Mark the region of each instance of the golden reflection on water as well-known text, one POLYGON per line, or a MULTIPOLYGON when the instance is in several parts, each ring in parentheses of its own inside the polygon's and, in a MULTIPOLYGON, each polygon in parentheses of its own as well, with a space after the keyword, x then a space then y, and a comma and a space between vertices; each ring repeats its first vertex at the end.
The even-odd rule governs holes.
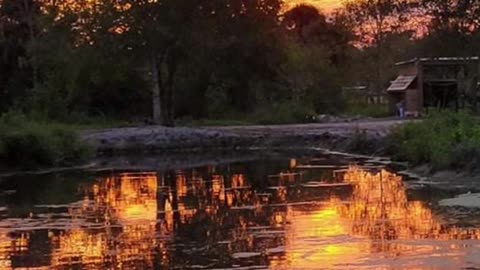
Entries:
POLYGON ((453 227, 449 228, 443 225, 441 220, 434 216, 430 208, 427 207, 424 202, 418 201, 408 201, 404 184, 401 177, 385 170, 381 170, 376 173, 367 172, 356 167, 352 167, 344 174, 344 181, 348 182, 353 184, 353 192, 351 196, 351 203, 338 205, 340 213, 350 221, 353 234, 367 236, 373 240, 418 239, 440 239, 444 240, 461 239, 479 239, 480 234, 480 230, 470 230, 453 227))
POLYGON ((340 212, 337 207, 336 203, 332 203, 319 210, 308 212, 294 210, 288 211, 287 219, 292 221, 291 225, 286 227, 285 257, 273 263, 275 268, 290 269, 314 269, 318 267, 322 267, 328 269, 342 262, 354 261, 358 258, 361 248, 359 245, 346 242, 346 239, 341 240, 342 236, 347 236, 350 232, 349 221, 342 217, 340 212))
POLYGON ((95 265, 104 264, 120 267, 131 262, 141 261, 143 267, 153 267, 152 251, 157 243, 155 239, 155 231, 157 220, 157 178, 155 174, 123 174, 118 177, 108 178, 92 187, 92 200, 86 197, 80 208, 72 208, 71 210, 79 219, 93 214, 94 221, 100 229, 100 233, 91 228, 85 228, 80 221, 74 228, 57 236, 52 236, 53 250, 51 260, 51 266, 56 267, 72 265, 95 265))
POLYGON ((12 247, 13 243, 13 240, 9 237, 7 233, 0 232, 0 269, 10 269, 11 265, 10 251, 12 247))
MULTIPOLYGON (((291 223, 286 228, 285 258, 278 259, 272 262, 272 267, 280 269, 315 269, 319 267, 323 269, 332 269, 336 267, 360 267, 365 256, 378 254, 382 258, 393 258, 412 255, 432 255, 436 252, 435 244, 423 245, 412 245, 411 241, 425 239, 449 240, 458 239, 479 239, 480 230, 476 229, 449 228, 442 225, 441 221, 433 215, 431 210, 421 201, 408 201, 404 185, 401 177, 393 173, 383 170, 376 172, 365 171, 358 167, 352 166, 342 174, 341 180, 352 184, 352 193, 348 201, 342 201, 334 196, 317 210, 301 210, 289 208, 287 218, 291 223)), ((386 265, 379 264, 376 269, 391 269, 386 265)), ((458 250, 461 245, 453 244, 449 248, 458 250)), ((454 261, 460 261, 464 254, 460 254, 454 261)), ((417 269, 411 266, 407 269, 417 269)))
MULTIPOLYGON (((228 257, 250 251, 263 256, 271 269, 332 269, 346 267, 360 268, 365 265, 374 266, 378 269, 391 269, 388 265, 398 259, 415 257, 422 259, 432 256, 441 249, 454 262, 461 263, 465 254, 461 252, 468 244, 446 240, 480 239, 480 230, 460 228, 448 226, 432 213, 431 209, 421 201, 409 201, 402 177, 383 169, 372 171, 353 166, 341 171, 330 171, 330 178, 322 182, 351 184, 333 188, 309 186, 302 186, 303 181, 312 181, 296 168, 300 161, 290 160, 287 166, 290 170, 266 177, 270 187, 258 189, 247 175, 240 173, 220 175, 214 167, 209 167, 206 174, 199 171, 177 171, 170 175, 153 173, 128 173, 100 179, 82 189, 83 200, 68 206, 69 228, 61 230, 48 230, 49 250, 49 267, 56 269, 79 267, 86 269, 167 269, 178 263, 179 255, 172 252, 172 245, 180 237, 189 241, 199 241, 213 251, 211 260, 228 257), (438 244, 443 241, 448 245, 439 248, 438 244), (225 242, 226 246, 214 246, 219 242, 225 242), (252 232, 256 226, 259 231, 252 232)), ((14 238, 10 233, 0 231, 0 270, 12 268, 12 254, 28 254, 30 241, 28 232, 14 238)), ((241 262, 233 260, 231 264, 241 262)))

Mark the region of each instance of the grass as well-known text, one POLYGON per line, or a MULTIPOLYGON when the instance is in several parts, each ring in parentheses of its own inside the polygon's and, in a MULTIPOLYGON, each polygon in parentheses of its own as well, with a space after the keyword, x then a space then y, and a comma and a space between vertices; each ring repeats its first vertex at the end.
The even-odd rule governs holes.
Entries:
POLYGON ((388 151, 395 159, 407 161, 413 165, 430 164, 434 170, 449 169, 461 169, 474 170, 480 168, 480 126, 474 116, 466 112, 442 112, 430 115, 424 121, 418 122, 408 123, 395 129, 387 138, 388 151))
POLYGON ((380 118, 392 116, 394 115, 394 113, 390 111, 388 105, 376 104, 357 103, 353 103, 346 107, 348 108, 347 109, 344 115, 351 116, 358 116, 376 118, 380 118))
POLYGON ((33 121, 21 114, 13 113, 8 113, 0 117, 0 162, 8 167, 23 168, 33 168, 55 166, 69 166, 81 163, 90 157, 91 153, 90 149, 81 143, 77 135, 76 129, 66 125, 43 122, 33 121))
POLYGON ((214 126, 218 127, 219 126, 244 126, 256 124, 246 119, 202 119, 196 120, 189 118, 183 118, 181 119, 176 120, 176 125, 178 126, 189 127, 197 127, 214 126))
POLYGON ((309 123, 315 122, 316 117, 318 114, 307 104, 297 104, 293 102, 285 102, 283 103, 275 104, 265 108, 259 110, 251 116, 251 120, 257 124, 263 125, 286 124, 309 123))
POLYGON ((310 123, 315 122, 317 113, 307 105, 303 104, 298 104, 291 102, 285 102, 268 105, 256 110, 255 112, 249 113, 238 113, 226 112, 221 115, 207 119, 194 120, 190 118, 177 119, 175 123, 179 126, 188 126, 192 127, 205 126, 235 126, 258 125, 294 124, 301 123, 310 123))

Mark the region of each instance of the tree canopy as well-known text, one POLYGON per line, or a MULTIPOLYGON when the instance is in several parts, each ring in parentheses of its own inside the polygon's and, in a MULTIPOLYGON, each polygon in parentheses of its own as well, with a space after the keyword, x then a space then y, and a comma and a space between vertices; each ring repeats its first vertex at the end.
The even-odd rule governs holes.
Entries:
POLYGON ((313 6, 303 4, 287 9, 282 0, 80 0, 0 0, 0 111, 18 110, 62 121, 87 117, 107 117, 133 120, 150 119, 157 124, 174 125, 175 119, 190 118, 197 119, 261 114, 287 108, 295 116, 345 110, 345 97, 340 95, 342 87, 350 85, 365 85, 381 94, 393 75, 393 62, 416 56, 437 56, 474 54, 479 48, 479 4, 475 1, 393 0, 365 0, 347 1, 343 9, 324 14, 313 6), (420 20, 425 29, 420 30, 416 23, 420 20))

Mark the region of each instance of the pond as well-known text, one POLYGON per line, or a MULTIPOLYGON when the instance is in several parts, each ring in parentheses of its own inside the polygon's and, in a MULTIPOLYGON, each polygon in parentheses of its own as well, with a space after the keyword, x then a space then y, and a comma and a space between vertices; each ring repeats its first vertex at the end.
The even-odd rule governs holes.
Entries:
POLYGON ((475 210, 440 206, 437 201, 454 196, 451 192, 442 191, 401 176, 392 169, 371 161, 332 155, 309 154, 264 156, 244 161, 213 162, 209 165, 141 170, 111 170, 58 173, 4 177, 0 183, 0 269, 354 269, 459 269, 480 267, 480 226, 479 215, 475 210))

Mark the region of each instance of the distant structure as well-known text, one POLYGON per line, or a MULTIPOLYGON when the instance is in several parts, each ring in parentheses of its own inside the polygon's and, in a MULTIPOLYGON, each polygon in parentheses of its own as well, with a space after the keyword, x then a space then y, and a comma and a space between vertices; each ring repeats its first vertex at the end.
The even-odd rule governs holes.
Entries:
POLYGON ((417 58, 407 61, 397 63, 398 71, 398 77, 391 84, 387 90, 392 110, 394 112, 396 103, 403 102, 407 116, 418 116, 432 108, 436 108, 441 109, 446 108, 459 109, 469 107, 476 111, 479 98, 478 91, 479 83, 479 57, 441 57, 437 58, 417 58))

